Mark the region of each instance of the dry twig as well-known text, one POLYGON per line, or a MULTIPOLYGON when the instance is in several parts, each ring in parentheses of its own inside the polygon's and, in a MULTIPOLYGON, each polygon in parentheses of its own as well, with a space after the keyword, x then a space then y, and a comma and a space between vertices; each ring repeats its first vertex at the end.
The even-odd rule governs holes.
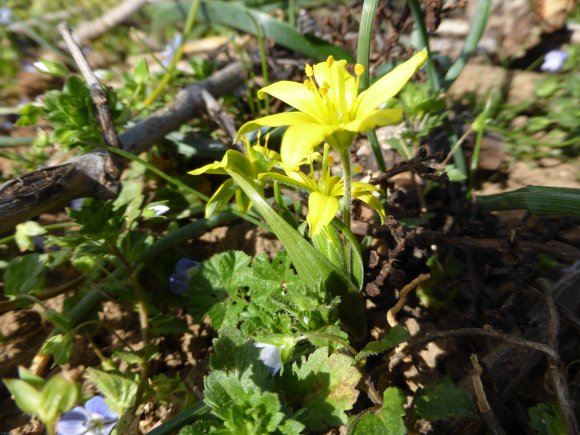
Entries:
POLYGON ((421 274, 412 281, 403 287, 403 288, 400 292, 399 298, 397 302, 393 307, 388 310, 387 315, 387 321, 391 327, 397 326, 396 314, 403 308, 406 303, 408 294, 414 289, 430 278, 430 274, 421 274))
POLYGON ((495 435, 505 435, 506 433, 500 424, 487 400, 487 398, 481 380, 482 369, 480 365, 476 354, 472 354, 470 357, 473 369, 473 373, 472 377, 473 387, 477 400, 477 406, 489 430, 495 435))
MULTIPOLYGON (((580 433, 577 420, 570 399, 570 394, 566 378, 564 364, 558 359, 548 357, 548 366, 546 376, 551 382, 552 387, 561 411, 568 434, 576 435, 580 433)), ((557 310, 553 295, 553 291, 550 285, 542 279, 538 281, 543 288, 548 312, 548 344, 557 354, 559 346, 558 341, 559 323, 557 310)))
MULTIPOLYGON (((92 101, 95 106, 97 119, 100 127, 103 133, 105 144, 116 149, 120 149, 121 145, 107 105, 107 97, 96 76, 90 67, 79 46, 72 34, 72 31, 66 22, 62 22, 58 27, 59 31, 89 88, 92 101)), ((114 180, 118 179, 123 163, 122 159, 117 155, 110 155, 110 165, 106 167, 108 174, 114 180)))
POLYGON ((408 355, 413 353, 432 341, 445 340, 461 337, 467 337, 480 336, 498 339, 504 341, 510 345, 536 351, 543 353, 559 362, 559 358, 558 354, 554 352, 552 348, 544 344, 509 335, 487 327, 485 328, 468 328, 445 331, 430 334, 420 337, 411 339, 405 348, 396 353, 391 360, 389 365, 391 369, 397 365, 408 355))
POLYGON ((138 10, 147 3, 147 0, 126 0, 110 10, 102 16, 92 21, 79 24, 75 30, 74 33, 76 40, 81 44, 85 43, 88 40, 94 39, 122 22, 138 10))

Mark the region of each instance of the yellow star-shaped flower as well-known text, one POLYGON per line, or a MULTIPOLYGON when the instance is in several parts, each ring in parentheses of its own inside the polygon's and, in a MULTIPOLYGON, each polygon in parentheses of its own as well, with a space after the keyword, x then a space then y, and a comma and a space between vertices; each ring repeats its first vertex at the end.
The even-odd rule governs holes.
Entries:
POLYGON ((399 109, 379 109, 378 107, 396 95, 424 63, 427 55, 426 50, 422 50, 384 76, 367 89, 359 94, 359 80, 364 71, 363 66, 358 64, 354 68, 355 77, 348 72, 345 60, 336 61, 330 56, 326 62, 306 66, 307 80, 303 83, 280 81, 259 90, 258 97, 268 94, 281 100, 295 108, 297 112, 286 112, 263 117, 244 124, 238 132, 238 138, 244 133, 265 126, 275 127, 288 126, 283 138, 281 148, 281 158, 285 168, 295 169, 305 156, 309 155, 315 147, 325 141, 340 152, 350 147, 357 132, 364 132, 376 127, 401 122, 403 112, 399 109))

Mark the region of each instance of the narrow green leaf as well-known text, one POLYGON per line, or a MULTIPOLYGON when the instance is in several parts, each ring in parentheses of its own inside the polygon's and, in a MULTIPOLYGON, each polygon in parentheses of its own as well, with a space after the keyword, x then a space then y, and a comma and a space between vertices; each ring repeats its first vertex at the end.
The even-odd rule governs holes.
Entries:
POLYGON ((420 41, 419 48, 427 48, 428 58, 426 65, 426 69, 430 85, 433 92, 436 93, 441 90, 441 81, 438 72, 432 59, 429 44, 429 35, 426 28, 419 0, 407 0, 411 13, 413 16, 420 41))
POLYGON ((445 88, 448 89, 461 73, 470 57, 473 55, 487 25, 487 22, 491 12, 492 0, 479 0, 478 3, 473 22, 471 24, 469 32, 466 38, 462 52, 459 57, 448 70, 445 77, 445 88))
POLYGON ((566 216, 580 218, 580 189, 572 188, 555 187, 533 186, 528 186, 510 192, 506 192, 492 195, 478 196, 475 203, 483 209, 490 211, 499 211, 524 209, 538 215, 553 215, 566 216))
MULTIPOLYGON (((239 3, 212 0, 210 1, 202 1, 200 11, 197 17, 196 22, 226 26, 243 32, 257 36, 256 26, 253 21, 259 25, 265 38, 271 38, 278 44, 303 55, 319 61, 324 60, 331 55, 338 59, 345 59, 349 64, 353 62, 352 55, 345 50, 313 36, 300 34, 297 30, 287 23, 280 21, 268 14, 246 7, 239 3)), ((148 8, 150 15, 156 19, 157 26, 164 27, 178 20, 182 19, 181 10, 188 2, 177 4, 173 2, 158 2, 148 8)))
POLYGON ((207 218, 212 216, 216 213, 223 210, 228 204, 231 199, 234 195, 238 188, 237 184, 231 178, 222 183, 212 196, 207 203, 205 209, 205 217, 207 218))

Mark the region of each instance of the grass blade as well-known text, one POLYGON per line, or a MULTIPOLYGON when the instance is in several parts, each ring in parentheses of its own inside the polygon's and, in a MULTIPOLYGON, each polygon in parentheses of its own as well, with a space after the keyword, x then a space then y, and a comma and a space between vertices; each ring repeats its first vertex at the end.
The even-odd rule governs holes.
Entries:
POLYGON ((556 215, 580 218, 580 189, 572 188, 535 186, 528 186, 514 191, 491 195, 479 196, 476 199, 476 204, 486 211, 499 211, 524 209, 538 215, 556 215))

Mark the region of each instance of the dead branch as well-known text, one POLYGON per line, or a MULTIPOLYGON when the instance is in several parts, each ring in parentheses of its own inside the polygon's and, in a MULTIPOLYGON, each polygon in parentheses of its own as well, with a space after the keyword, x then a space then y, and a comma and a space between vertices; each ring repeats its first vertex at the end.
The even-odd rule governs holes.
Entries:
MULTIPOLYGON (((60 165, 41 169, 24 175, 0 185, 0 234, 11 229, 17 224, 45 212, 67 206, 73 198, 91 197, 104 200, 116 197, 119 187, 116 181, 108 178, 105 170, 109 154, 101 152, 93 152, 70 160, 60 165)), ((227 94, 243 83, 243 71, 240 63, 233 63, 215 73, 206 80, 191 85, 179 91, 172 103, 156 112, 119 136, 124 150, 138 154, 148 149, 182 124, 204 112, 205 104, 201 95, 204 90, 215 96, 227 94)))
MULTIPOLYGON (((64 41, 79 69, 85 80, 90 91, 90 95, 96 110, 96 117, 103 134, 103 138, 106 145, 115 148, 120 149, 121 145, 109 110, 106 95, 99 81, 89 65, 78 44, 73 37, 71 29, 66 22, 62 22, 58 27, 64 41)), ((109 164, 105 167, 111 179, 118 179, 124 162, 120 156, 109 154, 109 164)))
POLYGON ((472 364, 473 370, 472 380, 474 393, 477 399, 477 406, 489 430, 495 435, 505 435, 506 433, 500 424, 488 402, 483 385, 481 381, 481 375, 483 371, 482 367, 480 365, 476 354, 471 354, 470 359, 472 364))
POLYGON ((545 344, 533 341, 496 331, 490 328, 464 328, 454 330, 442 331, 411 339, 406 347, 394 355, 390 361, 389 367, 392 368, 399 364, 404 359, 406 355, 414 353, 429 343, 434 341, 454 339, 460 337, 473 337, 478 336, 498 339, 505 342, 511 347, 519 347, 537 352, 543 353, 559 362, 559 356, 554 350, 545 344))
POLYGON ((404 306, 406 302, 408 296, 410 292, 414 289, 419 286, 430 278, 430 274, 426 273, 418 276, 412 281, 403 287, 403 288, 400 292, 399 298, 397 302, 393 307, 389 309, 386 316, 388 324, 392 327, 396 326, 398 323, 396 319, 396 315, 404 306))
MULTIPOLYGON (((514 247, 510 247, 508 241, 503 239, 478 239, 467 236, 460 237, 441 232, 421 229, 418 233, 429 241, 429 243, 443 243, 455 247, 463 249, 468 248, 491 250, 503 253, 508 252, 514 247)), ((538 253, 546 253, 552 256, 556 259, 569 260, 580 260, 580 249, 564 243, 556 242, 545 242, 547 243, 528 241, 517 241, 517 248, 525 252, 538 253)))
POLYGON ((110 10, 102 16, 90 22, 80 23, 74 31, 74 35, 77 41, 82 44, 89 40, 96 38, 125 20, 147 3, 147 0, 126 0, 110 10))
MULTIPOLYGON (((529 374, 543 359, 540 353, 532 349, 520 348, 516 353, 512 344, 505 342, 494 348, 481 358, 483 364, 486 368, 490 385, 487 386, 488 391, 493 391, 493 397, 492 404, 498 412, 505 408, 506 403, 512 395, 512 391, 529 380, 529 374)), ((562 314, 561 307, 565 306, 573 313, 577 313, 580 309, 580 293, 578 289, 580 285, 580 261, 565 270, 563 275, 551 288, 554 302, 560 314, 562 314)), ((553 345, 555 332, 554 321, 549 319, 546 311, 546 302, 550 303, 544 298, 533 307, 529 314, 530 318, 529 325, 537 325, 526 328, 522 335, 524 340, 545 341, 553 345)), ((563 370, 558 352, 552 349, 552 353, 546 355, 553 360, 559 370, 563 370)), ((556 379, 559 385, 551 386, 556 394, 556 388, 566 389, 568 385, 560 383, 565 379, 563 371, 559 371, 563 376, 556 375, 556 379)), ((474 423, 472 428, 461 427, 461 433, 476 433, 480 428, 478 423, 474 423)), ((560 337, 570 333, 571 331, 564 322, 560 327, 560 337)), ((458 383, 466 387, 471 384, 471 377, 467 376, 458 383)), ((553 307, 548 309, 555 320, 553 307)), ((564 403, 570 403, 566 398, 564 403)), ((550 377, 554 379, 552 372, 550 377)))
MULTIPOLYGON (((555 395, 562 414, 568 434, 580 434, 573 406, 571 404, 569 387, 566 380, 565 367, 561 361, 557 361, 548 357, 548 366, 546 374, 546 378, 550 380, 554 395, 555 395)), ((542 279, 537 281, 544 290, 546 305, 548 313, 548 345, 556 352, 558 352, 559 317, 551 286, 544 280, 542 279)))

